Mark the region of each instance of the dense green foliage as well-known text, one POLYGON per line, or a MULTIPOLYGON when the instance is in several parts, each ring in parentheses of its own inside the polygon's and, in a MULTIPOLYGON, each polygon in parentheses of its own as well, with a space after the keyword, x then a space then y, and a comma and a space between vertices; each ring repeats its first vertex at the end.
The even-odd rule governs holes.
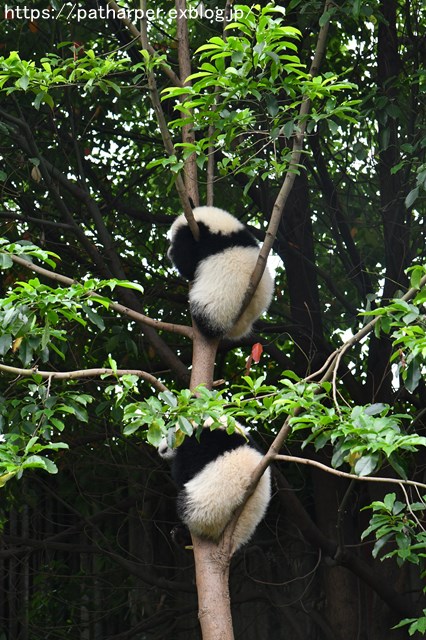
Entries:
MULTIPOLYGON (((90 640, 136 638, 198 639, 191 555, 170 545, 168 531, 176 521, 167 470, 159 464, 154 447, 164 434, 175 445, 213 416, 215 427, 226 413, 230 432, 238 421, 252 423, 267 448, 287 417, 290 429, 284 452, 363 478, 342 477, 286 461, 276 462, 274 502, 252 545, 236 558, 232 573, 236 635, 252 640, 271 638, 396 640, 424 634, 425 483, 426 405, 425 238, 426 138, 424 39, 426 12, 421 2, 344 0, 326 9, 315 0, 237 6, 226 30, 222 19, 225 2, 205 2, 208 18, 196 12, 197 2, 188 2, 192 86, 180 83, 176 20, 167 2, 158 2, 148 25, 150 51, 143 50, 122 21, 105 12, 106 2, 88 1, 91 17, 81 20, 73 3, 32 1, 33 15, 9 13, 0 25, 0 182, 2 198, 0 213, 0 470, 2 539, 0 549, 0 638, 5 640, 80 637, 90 640), (306 126, 305 147, 275 241, 276 288, 273 304, 250 338, 221 344, 216 367, 217 389, 194 396, 188 390, 191 343, 183 333, 145 320, 188 325, 187 286, 165 260, 168 226, 181 208, 175 189, 176 178, 195 154, 201 204, 213 175, 214 202, 240 217, 261 241, 290 161, 293 139, 306 126), (165 152, 148 84, 153 71, 174 145, 174 153, 165 152), (309 72, 318 32, 330 18, 331 24, 322 67, 314 78, 309 72), (417 485, 367 483, 369 474, 415 481, 417 485), (371 333, 336 351, 374 318, 371 333), (260 363, 247 364, 254 342, 264 345, 260 363), (189 127, 194 137, 182 139, 182 127, 189 127), (299 115, 308 98, 311 113, 299 115)), ((139 2, 119 2, 132 21, 139 2)))

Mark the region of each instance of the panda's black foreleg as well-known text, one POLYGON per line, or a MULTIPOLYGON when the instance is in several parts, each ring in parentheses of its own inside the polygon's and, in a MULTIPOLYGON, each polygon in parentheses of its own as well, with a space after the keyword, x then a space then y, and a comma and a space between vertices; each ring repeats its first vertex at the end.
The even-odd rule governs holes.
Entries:
POLYGON ((175 525, 170 532, 172 540, 177 547, 184 549, 188 547, 192 547, 192 541, 190 533, 188 527, 182 523, 178 523, 180 524, 175 525))

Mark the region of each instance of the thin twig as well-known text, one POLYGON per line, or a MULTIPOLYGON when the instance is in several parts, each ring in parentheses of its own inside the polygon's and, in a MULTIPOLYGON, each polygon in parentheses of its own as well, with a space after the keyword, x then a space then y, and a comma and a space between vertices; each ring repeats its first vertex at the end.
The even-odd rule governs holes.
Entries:
MULTIPOLYGON (((417 525, 422 531, 426 532, 426 529, 422 523, 416 515, 413 510, 406 490, 404 486, 402 485, 401 484, 401 489, 404 494, 404 496, 406 503, 407 508, 417 525)), ((420 498, 426 510, 426 506, 425 497, 421 496, 420 497, 420 498)), ((416 487, 418 494, 418 488, 416 487)))
MULTIPOLYGON (((169 156, 175 155, 175 150, 162 106, 154 72, 151 70, 147 70, 148 87, 152 104, 156 115, 165 150, 169 156)), ((185 216, 194 239, 198 240, 199 236, 199 230, 198 225, 193 215, 192 208, 189 198, 182 176, 178 173, 176 176, 175 183, 185 216)), ((141 20, 141 26, 140 37, 143 48, 150 52, 150 47, 148 38, 146 17, 141 20)), ((146 16, 146 0, 141 0, 140 6, 143 12, 143 16, 146 16)), ((182 82, 179 82, 178 86, 182 86, 182 82)))
MULTIPOLYGON (((300 414, 303 409, 299 404, 293 411, 291 415, 288 415, 278 434, 272 443, 269 449, 252 474, 250 484, 245 495, 247 499, 254 491, 260 478, 266 469, 274 460, 279 459, 280 451, 291 432, 290 419, 300 414)), ((379 318, 379 316, 371 321, 356 334, 353 336, 331 355, 327 360, 328 368, 318 385, 318 393, 321 389, 321 383, 329 380, 334 371, 334 367, 338 367, 340 360, 339 355, 344 353, 372 331, 379 318)), ((414 297, 419 290, 426 286, 426 275, 421 280, 418 288, 414 287, 409 290, 400 300, 408 301, 414 297)), ((401 481, 416 486, 422 486, 421 483, 416 483, 412 481, 401 481)), ((246 498, 238 512, 239 514, 246 502, 246 498)), ((313 376, 309 376, 305 381, 319 374, 317 371, 313 376)), ((340 475, 345 472, 339 472, 340 475)), ((354 476, 356 479, 360 476, 354 476)), ((323 371, 323 367, 319 371, 323 371)))
MULTIPOLYGON (((117 17, 126 27, 131 34, 134 40, 138 40, 142 42, 142 37, 141 33, 127 17, 123 16, 123 9, 113 0, 108 0, 108 4, 114 11, 117 17)), ((183 86, 181 81, 170 66, 164 62, 161 62, 160 67, 162 70, 169 78, 175 86, 183 86)), ((151 56, 156 57, 157 53, 148 43, 145 47, 151 56)))
MULTIPOLYGON (((178 55, 180 74, 184 86, 190 86, 191 83, 186 80, 191 74, 191 66, 190 49, 188 29, 186 14, 186 0, 175 0, 177 16, 177 27, 178 55)), ((184 178, 186 190, 194 205, 198 206, 199 202, 198 179, 198 170, 196 162, 197 157, 194 151, 190 156, 186 158, 184 165, 184 178)), ((182 143, 194 144, 195 136, 193 123, 182 125, 182 143)), ((180 95, 180 100, 184 101, 187 94, 180 95)))
MULTIPOLYGON (((214 189, 215 167, 215 144, 210 141, 207 154, 207 165, 206 188, 206 204, 209 206, 213 206, 214 202, 214 189)), ((231 19, 232 0, 226 0, 226 3, 224 11, 224 24, 222 38, 225 42, 227 38, 226 27, 231 19)), ((219 105, 219 100, 220 94, 219 87, 215 87, 214 91, 216 94, 216 98, 214 103, 211 108, 214 113, 219 105)), ((211 123, 208 130, 208 137, 211 141, 215 131, 215 127, 211 123)))

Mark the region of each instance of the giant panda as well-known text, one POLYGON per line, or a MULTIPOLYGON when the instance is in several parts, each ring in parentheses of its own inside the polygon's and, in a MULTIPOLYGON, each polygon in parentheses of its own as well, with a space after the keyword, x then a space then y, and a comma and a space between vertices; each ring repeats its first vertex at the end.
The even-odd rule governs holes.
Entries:
POLYGON ((201 332, 209 338, 222 337, 237 339, 250 333, 253 324, 268 307, 272 298, 274 283, 267 267, 264 272, 262 278, 250 303, 240 317, 238 317, 259 252, 259 247, 255 238, 241 222, 229 213, 219 208, 210 206, 195 207, 193 211, 200 233, 198 242, 193 237, 184 214, 178 216, 171 226, 171 243, 167 255, 181 275, 192 282, 189 295, 190 310, 192 316, 201 332))
MULTIPOLYGON (((200 434, 187 437, 179 447, 172 449, 168 445, 165 437, 159 445, 159 455, 170 462, 172 477, 178 487, 177 508, 178 516, 191 532, 199 537, 218 542, 235 511, 241 505, 252 474, 263 456, 243 427, 237 423, 235 431, 231 434, 227 433, 223 424, 214 430, 209 429, 212 422, 209 418, 204 424, 200 434)), ((233 536, 232 553, 250 540, 257 526, 264 516, 270 500, 271 492, 270 470, 268 467, 260 480, 254 492, 248 499, 238 519, 233 536)))

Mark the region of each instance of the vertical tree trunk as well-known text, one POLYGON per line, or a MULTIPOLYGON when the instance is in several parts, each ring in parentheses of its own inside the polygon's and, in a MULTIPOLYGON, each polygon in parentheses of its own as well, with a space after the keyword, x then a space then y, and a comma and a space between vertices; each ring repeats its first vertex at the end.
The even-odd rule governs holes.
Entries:
MULTIPOLYGON (((194 555, 196 580, 198 599, 198 613, 203 640, 234 640, 230 602, 229 587, 229 570, 231 555, 229 543, 223 542, 217 544, 192 535, 194 555)), ((208 388, 212 388, 215 360, 219 339, 208 339, 199 332, 197 326, 193 323, 194 332, 191 382, 190 386, 192 390, 200 384, 205 384, 208 388)))
MULTIPOLYGON (((20 640, 29 640, 29 609, 30 587, 29 567, 31 554, 26 554, 22 560, 21 577, 21 583, 20 587, 21 595, 21 608, 20 615, 22 628, 19 636, 20 640)), ((24 539, 30 538, 29 527, 29 518, 28 505, 24 505, 22 511, 22 535, 24 539)))
POLYGON ((299 375, 303 376, 319 368, 323 364, 324 354, 320 352, 323 348, 323 333, 315 267, 315 259, 312 228, 309 206, 307 176, 303 169, 301 174, 297 176, 287 202, 285 213, 281 221, 277 241, 282 247, 282 253, 285 258, 285 264, 292 319, 294 323, 294 332, 292 336, 296 345, 294 369, 299 375))
MULTIPOLYGON (((404 271, 409 261, 408 250, 409 232, 402 180, 402 172, 391 173, 392 169, 400 160, 399 144, 400 130, 400 122, 395 117, 382 115, 378 120, 379 142, 379 154, 378 173, 380 189, 380 200, 383 229, 385 264, 385 283, 383 295, 385 299, 392 297, 398 288, 406 286, 407 281, 404 271)), ((398 96, 398 90, 395 85, 401 69, 398 47, 397 26, 397 0, 381 0, 380 9, 383 19, 379 20, 378 33, 378 62, 377 67, 378 87, 381 94, 387 97, 390 103, 396 103, 398 96)), ((367 381, 370 399, 374 401, 392 402, 392 377, 389 361, 391 350, 390 341, 385 337, 376 338, 372 335, 369 356, 369 373, 367 381)))
POLYGON ((193 391, 198 385, 203 384, 211 390, 213 382, 215 361, 217 350, 220 340, 218 339, 209 339, 199 332, 194 322, 193 325, 194 334, 193 339, 193 347, 192 366, 190 387, 193 391))
POLYGON ((198 597, 198 612, 203 640, 233 640, 234 638, 230 603, 229 580, 230 552, 222 544, 218 545, 212 542, 193 537, 193 542, 196 578, 198 597))
MULTIPOLYGON (((17 559, 12 555, 9 560, 8 575, 8 638, 13 639, 18 637, 18 633, 17 604, 19 596, 17 585, 19 580, 18 563, 17 559)), ((17 514, 16 510, 12 508, 9 514, 9 530, 11 536, 17 536, 17 514)))
MULTIPOLYGON (((325 593, 325 610, 327 621, 333 631, 335 640, 358 640, 359 636, 360 613, 359 592, 356 576, 346 568, 338 565, 338 559, 333 567, 330 561, 322 565, 322 581, 325 593)), ((343 496, 344 487, 341 480, 313 469, 312 473, 315 501, 315 509, 317 516, 317 523, 323 533, 333 541, 342 536, 342 543, 346 544, 353 541, 345 539, 343 531, 338 531, 339 525, 337 515, 343 496)))

